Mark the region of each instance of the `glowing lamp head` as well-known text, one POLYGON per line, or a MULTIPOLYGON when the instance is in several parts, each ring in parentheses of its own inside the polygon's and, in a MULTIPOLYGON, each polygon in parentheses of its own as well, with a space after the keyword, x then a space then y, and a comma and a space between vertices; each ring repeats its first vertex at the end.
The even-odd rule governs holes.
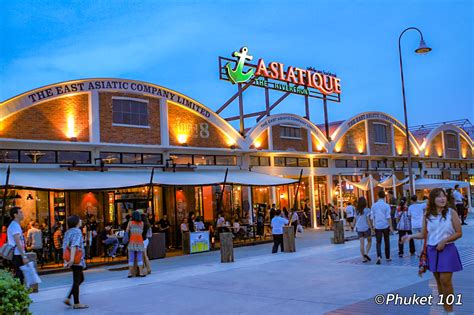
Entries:
POLYGON ((316 146, 316 150, 318 151, 322 151, 322 145, 318 143, 316 146))
POLYGON ((261 142, 259 141, 255 141, 254 144, 255 148, 258 149, 261 147, 261 142))
POLYGON ((69 114, 67 118, 67 137, 70 138, 76 138, 75 129, 75 123, 74 118, 72 114, 69 114))
POLYGON ((415 53, 420 54, 426 54, 432 50, 431 48, 427 46, 423 39, 421 39, 420 42, 419 46, 415 51, 415 53))
POLYGON ((187 136, 184 134, 178 134, 177 140, 178 138, 178 143, 182 144, 186 144, 187 142, 187 136))

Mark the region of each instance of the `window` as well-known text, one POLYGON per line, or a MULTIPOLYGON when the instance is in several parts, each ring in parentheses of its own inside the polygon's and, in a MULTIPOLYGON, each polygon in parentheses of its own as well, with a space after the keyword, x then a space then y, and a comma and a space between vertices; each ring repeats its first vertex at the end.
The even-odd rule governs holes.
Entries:
POLYGON ((316 167, 328 167, 328 160, 326 159, 320 159, 317 158, 313 159, 313 166, 316 167))
POLYGON ((163 164, 162 154, 139 153, 135 153, 105 152, 101 152, 99 157, 103 160, 104 164, 140 164, 159 165, 163 164))
POLYGON ((27 151, 25 150, 21 150, 20 153, 20 163, 42 163, 51 164, 56 163, 56 152, 54 151, 49 151, 31 150, 27 151))
POLYGON ((347 162, 346 164, 346 160, 335 160, 335 167, 338 168, 346 168, 347 162))
POLYGON ((144 100, 137 100, 117 98, 112 98, 113 108, 113 124, 117 124, 137 126, 148 126, 148 102, 144 100))
POLYGON ((366 160, 360 160, 356 163, 358 164, 358 168, 367 168, 368 166, 368 161, 366 160))
POLYGON ((141 155, 141 153, 122 153, 122 164, 142 164, 141 155))
POLYGON ((275 167, 276 166, 280 167, 285 166, 285 158, 283 157, 275 157, 274 160, 275 167))
POLYGON ((173 161, 171 162, 178 165, 182 165, 193 164, 193 156, 191 155, 170 155, 170 157, 173 161))
POLYGON ((387 136, 387 127, 385 124, 381 124, 375 123, 373 124, 375 135, 375 143, 382 144, 386 144, 388 143, 387 136))
POLYGON ((264 156, 250 156, 250 166, 270 166, 270 157, 264 156))
POLYGON ((347 160, 347 167, 350 168, 357 168, 357 161, 355 160, 347 160))
POLYGON ((449 133, 445 133, 446 149, 451 150, 457 150, 458 147, 457 142, 457 137, 455 134, 449 133))
POLYGON ((405 164, 405 162, 403 161, 395 161, 395 168, 404 168, 405 164))
POLYGON ((144 153, 142 156, 143 165, 144 164, 150 164, 157 165, 161 165, 163 164, 162 159, 162 155, 160 154, 148 154, 144 153))
POLYGON ((280 125, 280 137, 282 138, 301 139, 301 129, 300 127, 296 127, 280 125))
POLYGON ((0 150, 0 163, 17 163, 19 162, 19 158, 18 157, 19 151, 17 150, 0 150))
POLYGON ((260 156, 262 157, 259 157, 260 166, 270 166, 270 157, 260 156))
POLYGON ((58 151, 58 163, 71 164, 75 162, 75 163, 80 164, 90 164, 91 162, 91 157, 90 152, 73 151, 67 152, 69 151, 58 151))
POLYGON ((298 166, 301 167, 308 167, 310 166, 309 159, 307 158, 298 158, 298 166))
POLYGON ((287 157, 286 160, 286 166, 291 167, 296 167, 298 166, 297 162, 297 158, 289 157, 287 157))
POLYGON ((216 156, 216 165, 227 165, 231 166, 233 165, 237 165, 237 160, 236 156, 216 156))
POLYGON ((211 155, 195 155, 194 158, 194 163, 197 165, 215 165, 215 156, 211 155))

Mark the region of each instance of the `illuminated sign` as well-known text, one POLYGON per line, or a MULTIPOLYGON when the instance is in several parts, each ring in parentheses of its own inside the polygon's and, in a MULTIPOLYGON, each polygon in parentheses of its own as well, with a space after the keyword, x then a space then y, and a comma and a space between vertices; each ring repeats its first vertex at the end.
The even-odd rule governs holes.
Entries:
POLYGON ((250 83, 251 85, 296 94, 319 98, 326 98, 333 101, 340 101, 341 87, 341 79, 334 74, 317 70, 311 67, 304 69, 291 66, 285 66, 284 64, 272 61, 267 64, 263 59, 259 59, 257 64, 251 64, 246 62, 253 59, 247 47, 242 47, 240 51, 236 51, 231 55, 237 59, 219 57, 220 71, 220 79, 229 81, 233 84, 238 83, 250 83))

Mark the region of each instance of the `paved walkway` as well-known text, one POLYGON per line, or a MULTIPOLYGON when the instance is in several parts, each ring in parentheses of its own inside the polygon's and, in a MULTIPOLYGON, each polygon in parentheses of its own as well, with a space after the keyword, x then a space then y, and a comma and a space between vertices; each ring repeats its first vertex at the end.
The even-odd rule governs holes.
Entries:
MULTIPOLYGON (((441 314, 441 308, 437 306, 426 307, 378 306, 373 302, 376 295, 391 292, 407 295, 415 293, 422 295, 432 293, 432 276, 428 272, 422 279, 417 276, 417 259, 410 257, 398 258, 396 250, 398 235, 393 236, 391 241, 393 261, 382 265, 362 264, 359 257, 358 241, 347 242, 342 245, 332 245, 329 241, 331 232, 311 231, 297 239, 297 253, 269 254, 272 244, 266 244, 235 249, 235 263, 220 264, 219 251, 152 261, 153 273, 145 278, 127 279, 127 271, 117 267, 91 269, 86 272, 86 281, 81 288, 81 302, 89 304, 92 308, 82 311, 74 311, 67 308, 61 303, 69 288, 72 278, 70 274, 56 274, 44 276, 39 293, 30 295, 34 301, 31 307, 33 314, 68 314, 72 313, 101 314, 248 314, 252 313, 267 314, 398 314, 415 311, 421 314, 441 314)), ((469 221, 470 225, 464 227, 464 237, 457 243, 466 266, 465 270, 454 275, 456 293, 464 293, 463 299, 464 305, 455 308, 458 314, 473 314, 472 302, 474 261, 474 221, 469 221)), ((375 258, 375 242, 373 242, 372 257, 375 258)))

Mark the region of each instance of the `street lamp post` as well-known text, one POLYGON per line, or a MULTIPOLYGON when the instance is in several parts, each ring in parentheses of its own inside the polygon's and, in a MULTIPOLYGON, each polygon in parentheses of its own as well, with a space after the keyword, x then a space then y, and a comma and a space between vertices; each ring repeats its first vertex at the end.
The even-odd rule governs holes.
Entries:
POLYGON ((406 138, 407 160, 407 165, 409 172, 409 188, 410 196, 414 194, 414 188, 413 173, 411 165, 411 158, 410 143, 408 127, 408 123, 406 102, 404 81, 403 66, 402 60, 401 43, 401 39, 404 34, 405 33, 410 30, 414 30, 418 32, 421 37, 419 47, 415 51, 415 53, 420 54, 425 54, 431 51, 432 49, 426 46, 425 41, 424 43, 423 35, 419 29, 414 27, 409 27, 400 34, 398 42, 399 50, 400 71, 401 77, 402 89, 403 103, 404 109, 405 131, 406 138))

